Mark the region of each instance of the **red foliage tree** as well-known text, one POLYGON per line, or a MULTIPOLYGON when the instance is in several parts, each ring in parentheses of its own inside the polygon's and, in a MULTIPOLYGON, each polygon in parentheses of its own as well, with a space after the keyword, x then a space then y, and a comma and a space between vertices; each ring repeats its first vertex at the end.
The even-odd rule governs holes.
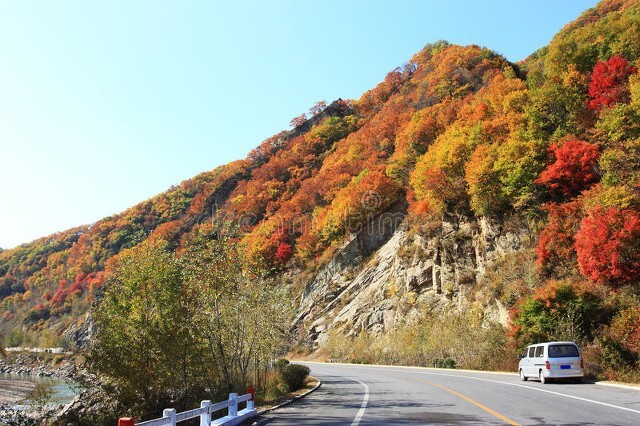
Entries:
POLYGON ((292 256, 293 252, 291 245, 284 241, 279 244, 277 248, 274 256, 276 261, 282 265, 286 264, 292 256))
POLYGON ((555 161, 544 170, 538 177, 535 182, 550 188, 552 192, 567 196, 575 196, 592 184, 598 181, 599 177, 596 168, 600 154, 598 146, 575 139, 566 141, 561 145, 554 143, 550 146, 549 150, 555 157, 555 161))
POLYGON ((64 279, 60 279, 58 287, 51 299, 51 305, 63 305, 69 293, 69 290, 67 286, 67 281, 64 279))
POLYGON ((575 263, 574 236, 579 227, 580 221, 580 203, 575 202, 561 204, 549 203, 545 207, 548 213, 547 224, 544 229, 540 232, 538 245, 536 249, 537 259, 538 266, 543 267, 548 270, 553 269, 568 263, 575 263))
POLYGON ((605 209, 598 207, 591 210, 588 216, 582 219, 581 227, 575 238, 575 246, 580 270, 587 277, 596 283, 617 286, 640 280, 640 226, 640 213, 634 210, 622 210, 615 208, 605 209))
POLYGON ((69 287, 68 294, 71 295, 76 295, 82 293, 83 289, 83 282, 81 281, 77 281, 69 287))
POLYGON ((283 267, 293 255, 293 248, 289 242, 289 234, 286 228, 281 227, 269 233, 267 222, 262 223, 267 226, 258 226, 257 233, 251 234, 246 237, 246 240, 249 244, 248 254, 252 260, 257 262, 268 268, 274 268, 279 269, 283 267))
POLYGON ((594 110, 599 111, 616 103, 627 102, 629 98, 628 76, 637 72, 637 68, 629 63, 619 55, 615 55, 605 62, 599 62, 594 66, 589 88, 589 95, 591 99, 589 102, 589 107, 594 110))

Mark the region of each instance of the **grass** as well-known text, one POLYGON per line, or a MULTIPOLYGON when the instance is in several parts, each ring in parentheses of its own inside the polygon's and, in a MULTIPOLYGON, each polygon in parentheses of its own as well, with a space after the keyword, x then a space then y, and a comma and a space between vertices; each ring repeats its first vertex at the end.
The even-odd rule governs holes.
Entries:
POLYGON ((318 385, 319 380, 312 376, 310 376, 306 379, 304 387, 293 392, 274 398, 263 398, 259 403, 257 407, 258 410, 270 409, 286 402, 296 399, 302 395, 308 392, 318 385))

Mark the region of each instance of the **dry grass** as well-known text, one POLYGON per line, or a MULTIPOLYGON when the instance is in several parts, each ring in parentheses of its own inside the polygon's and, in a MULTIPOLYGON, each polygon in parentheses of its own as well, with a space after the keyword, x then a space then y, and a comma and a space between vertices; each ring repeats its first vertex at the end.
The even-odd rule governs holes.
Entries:
POLYGON ((305 382, 305 387, 281 396, 276 398, 267 398, 261 401, 260 402, 257 407, 258 411, 272 408, 279 405, 297 398, 309 391, 318 385, 319 380, 312 376, 309 376, 305 382))
POLYGON ((306 361, 315 362, 327 362, 331 357, 324 348, 319 348, 317 351, 309 353, 295 353, 291 352, 287 354, 286 358, 292 362, 302 362, 306 361))

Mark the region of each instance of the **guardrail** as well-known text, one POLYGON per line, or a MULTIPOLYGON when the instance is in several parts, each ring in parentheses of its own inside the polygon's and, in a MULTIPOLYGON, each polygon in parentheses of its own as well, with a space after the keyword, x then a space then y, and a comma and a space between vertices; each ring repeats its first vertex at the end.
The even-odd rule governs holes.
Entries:
POLYGON ((163 410, 163 417, 138 423, 132 418, 120 418, 117 426, 174 426, 180 422, 200 417, 200 426, 232 426, 237 425, 250 418, 257 416, 257 411, 254 406, 254 389, 248 388, 248 393, 240 396, 236 393, 229 394, 229 399, 215 404, 208 400, 202 401, 200 408, 194 409, 179 413, 173 408, 163 410), (228 415, 215 419, 211 419, 212 413, 228 408, 228 415), (238 404, 246 402, 246 408, 238 411, 238 404))
POLYGON ((5 352, 24 352, 41 353, 64 354, 73 354, 69 351, 65 351, 63 347, 44 348, 36 347, 9 347, 5 348, 5 352))

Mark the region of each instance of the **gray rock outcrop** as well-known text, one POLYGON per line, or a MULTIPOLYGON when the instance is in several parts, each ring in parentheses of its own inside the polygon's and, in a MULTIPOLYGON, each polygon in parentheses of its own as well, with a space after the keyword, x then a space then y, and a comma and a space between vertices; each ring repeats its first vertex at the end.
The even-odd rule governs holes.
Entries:
MULTIPOLYGON (((337 252, 329 263, 322 267, 307 284, 302 295, 297 301, 298 313, 294 326, 298 335, 316 347, 325 341, 328 330, 333 328, 353 337, 363 331, 376 335, 400 323, 417 318, 424 307, 436 312, 464 302, 467 294, 482 277, 488 266, 508 254, 530 245, 534 234, 522 223, 507 229, 503 222, 498 223, 486 218, 471 220, 460 217, 445 221, 429 229, 414 229, 407 219, 393 222, 383 215, 364 231, 353 235, 337 252), (382 221, 390 226, 381 226, 382 221)), ((491 320, 506 323, 509 317, 499 301, 493 301, 492 306, 487 306, 487 314, 491 320)))

